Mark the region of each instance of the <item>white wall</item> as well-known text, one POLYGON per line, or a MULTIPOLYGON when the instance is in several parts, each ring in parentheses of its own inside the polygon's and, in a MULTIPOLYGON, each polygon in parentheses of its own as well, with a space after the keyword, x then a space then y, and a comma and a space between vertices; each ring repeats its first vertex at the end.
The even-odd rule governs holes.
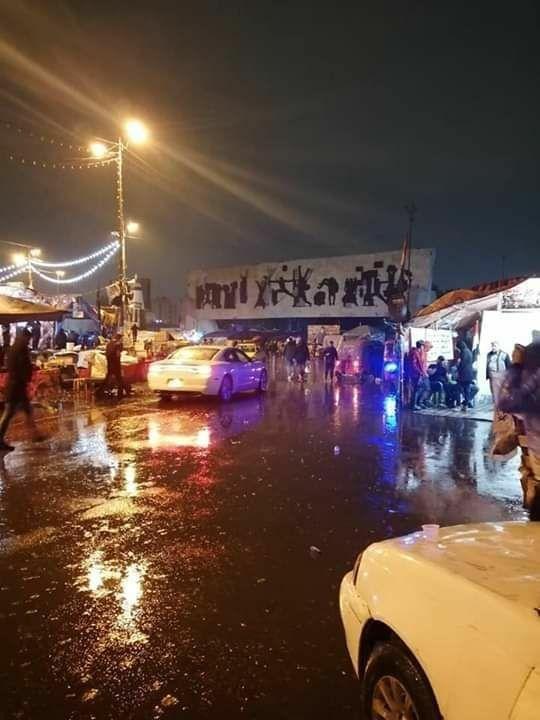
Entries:
POLYGON ((497 341, 502 349, 510 355, 516 342, 526 346, 533 341, 533 332, 540 332, 540 310, 529 310, 501 311, 494 310, 492 311, 484 311, 482 318, 480 341, 480 354, 478 362, 478 382, 481 394, 489 394, 489 384, 485 377, 487 355, 491 348, 491 342, 497 341))

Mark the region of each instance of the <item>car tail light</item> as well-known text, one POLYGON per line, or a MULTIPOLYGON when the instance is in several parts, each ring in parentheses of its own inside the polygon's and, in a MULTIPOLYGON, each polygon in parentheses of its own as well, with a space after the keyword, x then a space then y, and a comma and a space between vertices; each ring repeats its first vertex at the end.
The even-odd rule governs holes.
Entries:
POLYGON ((212 370, 211 365, 201 365, 197 367, 197 373, 203 377, 210 377, 212 370))

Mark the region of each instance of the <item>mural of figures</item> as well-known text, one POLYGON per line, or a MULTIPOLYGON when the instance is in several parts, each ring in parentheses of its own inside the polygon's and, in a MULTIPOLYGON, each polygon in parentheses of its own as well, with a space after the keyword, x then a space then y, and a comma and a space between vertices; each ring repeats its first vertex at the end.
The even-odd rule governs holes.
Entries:
POLYGON ((419 306, 430 303, 434 251, 427 249, 412 250, 411 271, 400 266, 402 251, 292 261, 279 263, 192 271, 188 279, 188 294, 196 307, 195 316, 200 319, 252 319, 268 317, 387 317, 397 298, 405 298, 410 291, 412 304, 419 306))

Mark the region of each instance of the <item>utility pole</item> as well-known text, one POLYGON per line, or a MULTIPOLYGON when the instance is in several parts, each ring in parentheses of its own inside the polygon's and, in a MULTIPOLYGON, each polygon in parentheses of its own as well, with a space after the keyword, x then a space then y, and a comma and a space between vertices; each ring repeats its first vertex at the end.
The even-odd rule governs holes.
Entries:
POLYGON ((416 214, 418 209, 414 202, 411 202, 410 204, 403 206, 408 215, 408 224, 407 245, 408 249, 407 266, 408 281, 407 296, 407 316, 409 319, 411 315, 410 308, 410 300, 412 280, 411 271, 411 261, 412 239, 412 232, 416 214))
POLYGON ((121 296, 120 319, 120 324, 123 330, 127 314, 127 259, 124 208, 123 185, 123 156, 124 146, 122 136, 120 136, 118 141, 117 150, 117 211, 118 229, 120 244, 120 282, 121 296))

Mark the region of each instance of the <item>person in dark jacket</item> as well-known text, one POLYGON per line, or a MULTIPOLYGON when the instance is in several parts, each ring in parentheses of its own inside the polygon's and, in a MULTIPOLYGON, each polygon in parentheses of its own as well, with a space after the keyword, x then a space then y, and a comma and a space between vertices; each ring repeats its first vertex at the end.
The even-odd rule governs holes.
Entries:
POLYGON ((464 341, 462 339, 456 344, 459 351, 458 374, 458 380, 463 398, 462 403, 462 409, 465 411, 472 406, 472 402, 473 392, 472 387, 475 376, 473 364, 473 353, 464 341))
POLYGON ((294 365, 294 357, 296 350, 296 344, 293 338, 289 337, 286 342, 284 348, 283 354, 285 362, 287 374, 287 378, 289 382, 294 378, 294 374, 295 370, 294 365))
POLYGON ((10 324, 6 324, 2 326, 2 345, 0 349, 0 367, 4 367, 6 362, 11 340, 10 331, 10 324))
POLYGON ((434 405, 440 408, 445 407, 443 400, 446 394, 446 388, 448 384, 448 377, 446 364, 444 356, 439 356, 435 364, 433 364, 428 367, 428 371, 430 386, 430 398, 433 398, 434 405))
POLYGON ((293 358, 296 369, 300 376, 300 382, 305 382, 306 365, 310 358, 309 349, 307 343, 303 339, 299 337, 296 343, 295 353, 293 358))
POLYGON ((32 349, 36 351, 39 349, 39 345, 41 338, 41 323, 38 321, 34 321, 30 329, 32 337, 32 349))
POLYGON ((122 337, 121 333, 116 333, 108 343, 106 348, 107 368, 107 373, 105 383, 107 389, 112 390, 116 385, 118 399, 122 398, 124 391, 122 376, 121 359, 121 355, 123 348, 122 337))
POLYGON ((324 374, 325 382, 329 381, 333 382, 335 366, 338 358, 338 354, 336 349, 332 340, 330 340, 328 346, 323 350, 324 366, 324 374))
POLYGON ((54 340, 54 345, 55 349, 59 350, 63 350, 66 348, 68 339, 65 330, 61 327, 59 327, 54 340))
POLYGON ((6 452, 15 449, 5 441, 5 435, 12 419, 20 408, 26 415, 27 424, 32 434, 32 440, 37 441, 44 439, 37 429, 28 393, 28 386, 32 377, 32 366, 29 345, 32 335, 29 329, 25 328, 17 337, 13 345, 8 352, 7 363, 8 377, 5 392, 5 407, 3 415, 0 421, 0 452, 6 452))

